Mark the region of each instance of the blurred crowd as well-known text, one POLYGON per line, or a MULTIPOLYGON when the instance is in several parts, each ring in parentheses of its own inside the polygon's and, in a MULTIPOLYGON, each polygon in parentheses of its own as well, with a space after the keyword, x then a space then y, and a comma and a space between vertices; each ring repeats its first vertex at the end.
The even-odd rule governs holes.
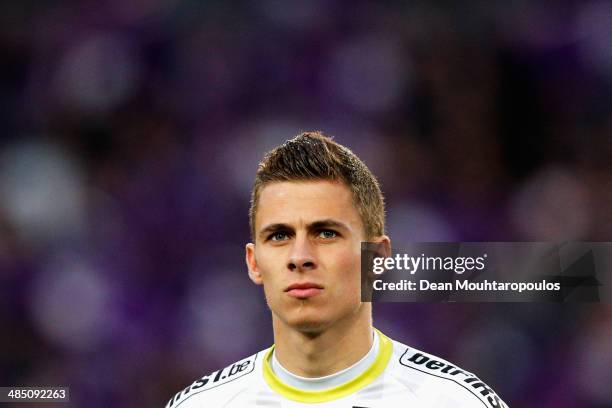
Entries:
MULTIPOLYGON (((62 385, 71 387, 71 407, 162 407, 171 395, 198 377, 266 347, 272 343, 271 323, 261 289, 247 280, 243 245, 249 241, 248 202, 255 169, 265 151, 305 130, 320 130, 356 151, 379 178, 387 199, 387 231, 394 241, 612 241, 612 3, 605 1, 515 2, 487 1, 438 5, 425 1, 220 1, 170 0, 2 1, 0 11, 0 386, 62 385)), ((612 407, 612 307, 600 304, 375 304, 375 325, 389 336, 454 362, 484 379, 512 407, 612 407)))

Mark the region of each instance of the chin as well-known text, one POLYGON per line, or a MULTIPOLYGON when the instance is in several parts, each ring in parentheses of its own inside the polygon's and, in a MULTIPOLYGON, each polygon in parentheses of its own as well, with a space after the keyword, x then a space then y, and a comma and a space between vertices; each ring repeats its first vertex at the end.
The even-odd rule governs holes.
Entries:
POLYGON ((297 331, 308 336, 316 336, 321 333, 325 330, 326 325, 318 324, 308 324, 304 323, 306 324, 301 324, 294 326, 297 331))
POLYGON ((327 319, 323 319, 319 312, 319 314, 310 316, 302 316, 288 319, 287 322, 290 326, 303 333, 314 334, 319 333, 323 331, 329 326, 329 322, 327 319))
POLYGON ((325 322, 320 319, 299 319, 294 325, 295 327, 306 330, 310 329, 314 330, 323 328, 326 326, 326 322, 325 322))

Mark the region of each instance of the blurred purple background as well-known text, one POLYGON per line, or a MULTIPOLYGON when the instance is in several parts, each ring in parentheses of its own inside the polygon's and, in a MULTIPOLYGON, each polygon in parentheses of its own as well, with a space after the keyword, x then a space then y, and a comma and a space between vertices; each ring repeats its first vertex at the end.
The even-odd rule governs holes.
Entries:
MULTIPOLYGON (((194 379, 272 344, 270 318, 260 289, 249 282, 243 260, 244 244, 249 241, 248 200, 256 166, 265 151, 304 130, 321 130, 355 150, 379 177, 388 202, 388 231, 394 241, 556 241, 569 240, 612 241, 612 2, 562 1, 553 3, 477 1, 468 6, 433 6, 430 2, 318 1, 207 2, 170 0, 28 1, 0 3, 0 322, 0 385, 69 385, 74 407, 158 407, 194 379)), ((612 407, 612 307, 598 304, 376 304, 375 325, 395 339, 449 359, 484 378, 512 407, 612 407)))

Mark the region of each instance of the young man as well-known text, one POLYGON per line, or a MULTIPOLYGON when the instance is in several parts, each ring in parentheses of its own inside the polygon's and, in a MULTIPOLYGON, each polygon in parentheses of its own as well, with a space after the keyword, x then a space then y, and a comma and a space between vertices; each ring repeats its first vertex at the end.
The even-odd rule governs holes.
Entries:
POLYGON ((166 408, 235 407, 302 407, 306 406, 356 408, 429 407, 507 407, 497 395, 474 375, 439 358, 392 340, 372 327, 372 304, 361 300, 360 250, 362 241, 377 242, 390 256, 390 240, 384 233, 384 204, 378 182, 363 162, 348 149, 317 132, 302 134, 269 152, 259 166, 253 189, 250 216, 253 243, 246 244, 246 260, 250 280, 262 286, 272 315, 275 344, 270 348, 199 379, 172 398, 166 408))

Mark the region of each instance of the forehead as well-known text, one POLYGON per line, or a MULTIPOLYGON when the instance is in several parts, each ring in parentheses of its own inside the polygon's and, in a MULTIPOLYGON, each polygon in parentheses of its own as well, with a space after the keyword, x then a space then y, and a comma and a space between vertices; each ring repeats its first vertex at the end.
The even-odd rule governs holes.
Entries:
POLYGON ((332 218, 360 229, 362 225, 360 216, 353 203, 353 196, 351 190, 343 182, 323 180, 316 181, 274 182, 266 185, 261 189, 260 193, 255 222, 257 230, 268 224, 279 223, 293 224, 301 222, 308 223, 319 220, 332 218))

